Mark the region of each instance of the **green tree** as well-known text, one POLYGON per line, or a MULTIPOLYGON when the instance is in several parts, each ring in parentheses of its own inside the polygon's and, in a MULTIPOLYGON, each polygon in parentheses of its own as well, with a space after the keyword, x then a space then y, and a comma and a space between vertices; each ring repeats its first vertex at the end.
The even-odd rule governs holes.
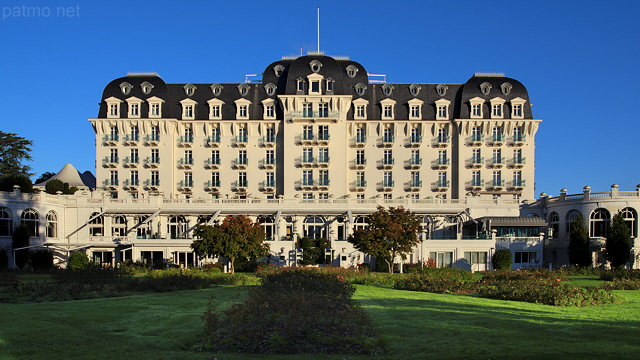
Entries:
POLYGON ((213 226, 207 225, 199 225, 194 231, 194 235, 197 239, 192 242, 191 247, 199 258, 212 257, 217 256, 227 258, 229 261, 231 273, 235 273, 235 261, 239 259, 253 260, 266 256, 269 252, 269 245, 264 242, 266 235, 263 227, 258 223, 254 223, 251 219, 246 216, 227 216, 222 224, 213 226))
POLYGON ((399 256, 405 258, 420 241, 418 237, 421 222, 419 217, 409 210, 405 210, 402 206, 395 208, 391 207, 387 210, 381 206, 378 206, 377 211, 371 214, 369 226, 366 230, 359 229, 349 236, 348 241, 358 250, 377 258, 383 258, 388 267, 389 273, 393 273, 395 259, 399 256))
POLYGON ((303 259, 298 265, 315 265, 325 263, 325 249, 330 247, 330 243, 325 239, 318 239, 314 240, 307 237, 302 237, 297 241, 296 247, 303 249, 303 259))
POLYGON ((17 134, 0 131, 0 176, 16 176, 20 175, 28 177, 32 175, 30 172, 31 168, 27 165, 23 165, 22 161, 32 160, 30 153, 33 142, 17 135, 17 134))
POLYGON ((592 265, 592 256, 590 248, 590 241, 588 228, 587 228, 584 217, 580 214, 570 223, 569 262, 573 265, 577 265, 581 267, 588 267, 592 265))
POLYGON ((22 192, 29 193, 33 192, 33 186, 31 181, 29 177, 25 175, 7 175, 0 177, 0 191, 9 191, 9 192, 13 191, 13 186, 18 185, 22 192))
POLYGON ((56 173, 50 172, 45 172, 41 174, 34 183, 37 184, 41 183, 50 179, 54 176, 56 175, 56 173))
POLYGON ((71 270, 81 270, 86 269, 90 267, 90 263, 89 259, 87 255, 84 251, 74 251, 69 255, 68 262, 68 268, 71 270))
POLYGON ((612 267, 617 268, 621 268, 625 266, 630 258, 631 250, 631 238, 629 229, 620 210, 612 219, 610 228, 608 229, 605 247, 605 258, 610 262, 612 267))
POLYGON ((511 269, 512 265, 512 257, 510 249, 499 249, 492 255, 492 265, 495 270, 506 270, 511 269))
POLYGON ((15 251, 15 249, 23 248, 29 246, 30 233, 28 228, 24 225, 19 225, 14 231, 12 238, 12 248, 14 249, 15 259, 15 264, 18 268, 22 269, 28 262, 30 253, 28 249, 24 249, 15 251))

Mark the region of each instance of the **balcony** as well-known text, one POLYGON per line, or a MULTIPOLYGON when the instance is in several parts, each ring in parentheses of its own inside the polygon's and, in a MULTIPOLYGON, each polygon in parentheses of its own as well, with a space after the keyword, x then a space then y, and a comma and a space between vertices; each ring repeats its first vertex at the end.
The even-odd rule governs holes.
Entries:
POLYGON ((131 191, 135 191, 138 189, 139 185, 139 180, 137 179, 125 179, 123 183, 123 188, 131 191))
POLYGON ((150 168, 156 168, 160 166, 160 158, 158 157, 147 157, 145 160, 145 166, 149 167, 150 168))
POLYGON ((329 156, 319 156, 316 160, 315 165, 321 168, 326 168, 328 167, 330 162, 328 161, 330 160, 329 156))
POLYGON ((276 163, 275 158, 266 158, 262 160, 261 164, 262 168, 267 169, 274 169, 276 165, 276 163))
POLYGON ((221 163, 220 158, 208 158, 205 163, 205 167, 211 169, 219 169, 221 163))
POLYGON ((303 156, 299 158, 299 165, 302 167, 309 168, 314 166, 314 160, 313 156, 303 156))
POLYGON ((315 140, 315 136, 313 133, 305 132, 306 133, 302 133, 300 137, 300 143, 303 145, 313 145, 315 140))
POLYGON ((116 156, 108 156, 103 159, 103 166, 106 167, 114 168, 118 166, 119 160, 120 159, 116 156))
POLYGON ((393 190, 394 186, 394 181, 392 180, 383 180, 381 184, 381 190, 386 192, 391 191, 393 190))
POLYGON ((330 135, 327 133, 319 133, 317 137, 317 144, 321 146, 325 146, 329 145, 330 139, 330 135))
POLYGON ((492 146, 502 146, 504 143, 504 137, 500 134, 501 135, 496 135, 494 134, 489 140, 489 145, 492 146))
POLYGON ((355 191, 360 192, 365 191, 367 184, 366 180, 355 180, 352 185, 353 191, 355 191))
POLYGON ((329 120, 337 120, 340 115, 340 111, 324 111, 326 110, 314 111, 304 110, 302 111, 294 111, 290 112, 292 120, 320 120, 324 119, 329 120))
POLYGON ((422 181, 420 180, 413 180, 408 183, 408 189, 413 192, 416 191, 420 191, 420 190, 422 187, 422 181))
POLYGON ((386 158, 379 161, 378 162, 378 168, 385 169, 392 169, 395 163, 395 159, 393 158, 386 158))
POLYGON ((191 192, 193 189, 193 181, 191 180, 181 180, 178 185, 180 191, 187 192, 191 192))
POLYGON ((351 162, 351 168, 356 169, 363 169, 366 167, 367 163, 367 162, 366 158, 357 158, 351 162))
POLYGON ((422 158, 411 158, 411 159, 406 161, 405 164, 405 168, 410 169, 419 169, 422 165, 422 158))
POLYGON ((446 169, 449 167, 450 163, 450 159, 446 158, 439 158, 437 159, 432 161, 432 168, 435 169, 446 169))
POLYGON ((139 163, 139 157, 125 157, 124 161, 123 163, 125 167, 134 168, 138 167, 139 163))
POLYGON ((182 169, 192 169, 193 165, 193 158, 180 158, 178 162, 178 167, 182 169))
POLYGON ((139 145, 139 135, 137 134, 127 134, 126 136, 125 134, 124 145, 135 146, 139 145))
POLYGON ((109 134, 104 136, 103 140, 106 145, 109 145, 114 146, 118 144, 119 139, 119 135, 115 134, 109 134))
POLYGON ((392 147, 394 143, 394 136, 392 135, 384 135, 380 140, 380 146, 385 147, 392 147))
POLYGON ((480 168, 484 165, 485 159, 484 161, 484 157, 480 157, 474 156, 467 161, 467 167, 470 168, 480 168))
POLYGON ((317 180, 316 185, 318 190, 322 191, 326 191, 329 189, 330 181, 328 178, 321 178, 317 180))
POLYGON ((510 140, 508 143, 508 145, 519 147, 523 146, 526 140, 526 135, 514 135, 510 140))
POLYGON ((490 190, 499 191, 504 189, 505 187, 505 181, 503 180, 497 180, 495 179, 491 181, 490 186, 489 185, 490 190))
POLYGON ((270 148, 275 146, 276 142, 276 137, 272 135, 270 136, 264 136, 262 139, 262 146, 264 147, 268 147, 270 148))
POLYGON ((220 146, 221 139, 220 135, 212 135, 207 138, 207 144, 205 144, 209 147, 214 147, 216 148, 220 146))
POLYGON ((471 191, 479 191, 483 189, 485 185, 484 180, 480 179, 476 179, 476 180, 469 181, 467 184, 467 189, 471 191))
POLYGON ((432 145, 435 147, 440 147, 438 148, 446 147, 448 146, 450 141, 450 137, 448 136, 437 136, 433 141, 432 145))
POLYGON ((276 188, 275 181, 263 181, 261 184, 262 191, 272 193, 270 192, 274 192, 276 188))
POLYGON ((408 138, 406 143, 407 147, 416 148, 421 146, 422 144, 422 136, 418 135, 414 135, 409 138, 408 138))
POLYGON ((149 179, 151 180, 146 180, 144 184, 145 184, 145 188, 146 188, 150 191, 158 191, 160 186, 160 182, 159 179, 149 179))
POLYGON ((300 181, 300 186, 302 190, 313 190, 315 185, 315 183, 313 179, 311 179, 305 178, 300 181))
POLYGON ((244 135, 240 135, 240 136, 235 137, 234 146, 242 148, 244 148, 247 146, 248 142, 248 136, 244 135))
POLYGON ((248 164, 248 159, 246 158, 240 157, 242 158, 236 158, 234 162, 234 167, 237 169, 246 169, 248 164))
POLYGON ((470 146, 476 147, 477 146, 481 146, 484 142, 484 135, 480 134, 476 134, 469 136, 467 139, 467 145, 470 146))
POLYGON ((432 184, 433 186, 433 190, 440 192, 444 192, 448 190, 450 186, 450 181, 448 180, 438 180, 432 184))
POLYGON ((178 138, 178 146, 183 147, 192 147, 193 145, 194 137, 192 136, 182 136, 178 138))
POLYGON ((510 183, 509 188, 515 191, 520 191, 524 189, 526 182, 526 180, 514 180, 510 183))
POLYGON ((248 181, 246 180, 239 180, 233 183, 233 188, 238 192, 246 192, 248 188, 248 181))
POLYGON ((366 144, 367 139, 366 136, 362 135, 358 135, 353 138, 352 145, 353 146, 357 148, 361 148, 365 146, 366 144))
POLYGON ((117 189, 119 185, 119 183, 118 179, 105 179, 103 182, 103 186, 106 188, 113 190, 117 189))
POLYGON ((513 158, 509 163, 509 167, 518 169, 523 168, 526 162, 526 158, 513 158))
POLYGON ((145 141, 147 145, 151 146, 155 146, 159 145, 160 139, 160 135, 156 134, 148 134, 150 135, 146 135, 145 141))
POLYGON ((220 191, 220 181, 218 180, 208 180, 206 186, 207 191, 211 192, 212 193, 219 193, 220 191))
POLYGON ((491 159, 488 165, 488 167, 496 169, 501 168, 505 165, 505 158, 503 157, 495 157, 491 159))

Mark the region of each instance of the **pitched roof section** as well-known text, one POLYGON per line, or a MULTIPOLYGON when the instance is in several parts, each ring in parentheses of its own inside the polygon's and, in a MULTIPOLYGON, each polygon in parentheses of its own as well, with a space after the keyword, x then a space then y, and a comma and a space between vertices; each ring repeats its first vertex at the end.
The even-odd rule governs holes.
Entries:
POLYGON ((91 172, 87 171, 81 174, 77 170, 72 164, 66 164, 58 173, 49 179, 41 183, 34 185, 40 188, 46 186, 46 183, 54 179, 56 179, 69 184, 69 186, 75 186, 79 188, 83 188, 86 187, 91 188, 95 188, 96 180, 95 176, 91 172))

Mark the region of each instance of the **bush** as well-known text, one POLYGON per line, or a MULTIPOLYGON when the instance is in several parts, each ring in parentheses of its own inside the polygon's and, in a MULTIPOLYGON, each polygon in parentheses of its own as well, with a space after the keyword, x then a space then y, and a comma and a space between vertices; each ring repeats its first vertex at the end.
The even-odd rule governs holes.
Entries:
POLYGON ((89 258, 84 251, 76 251, 69 254, 68 265, 69 270, 81 270, 89 268, 90 266, 89 258))
POLYGON ((494 254, 492 258, 492 262, 493 268, 497 270, 506 269, 511 269, 512 265, 512 259, 510 250, 506 249, 498 249, 494 254))
POLYGON ((457 293, 470 291, 470 283, 473 279, 473 275, 470 271, 454 268, 432 268, 428 267, 423 269, 415 269, 418 273, 397 277, 394 287, 396 289, 405 290, 420 291, 438 293, 457 293))
POLYGON ((621 300, 612 295, 610 291, 600 288, 578 288, 558 283, 553 283, 538 281, 524 281, 522 282, 502 282, 487 286, 478 286, 478 294, 481 296, 494 299, 519 301, 559 306, 583 306, 615 303, 621 300))
POLYGON ((31 252, 30 256, 31 260, 31 264, 34 270, 50 270, 53 266, 53 255, 51 251, 45 250, 39 250, 31 252))
POLYGON ((19 185, 21 192, 26 193, 33 193, 33 186, 32 182, 29 177, 21 175, 8 175, 0 177, 0 191, 12 192, 15 185, 19 185))
POLYGON ((248 299, 244 303, 234 305, 219 317, 211 305, 203 317, 208 343, 217 351, 228 351, 259 354, 272 353, 286 354, 301 353, 377 354, 383 352, 382 342, 375 338, 372 331, 373 325, 367 316, 351 298, 356 289, 343 277, 315 269, 301 268, 285 268, 276 270, 272 269, 263 276, 263 285, 250 290, 248 299))
POLYGON ((612 269, 605 271, 601 271, 600 275, 600 279, 609 281, 620 280, 640 280, 640 269, 612 269))
POLYGON ((8 254, 6 250, 7 249, 0 249, 0 270, 3 270, 8 268, 8 262, 9 262, 8 258, 8 254))

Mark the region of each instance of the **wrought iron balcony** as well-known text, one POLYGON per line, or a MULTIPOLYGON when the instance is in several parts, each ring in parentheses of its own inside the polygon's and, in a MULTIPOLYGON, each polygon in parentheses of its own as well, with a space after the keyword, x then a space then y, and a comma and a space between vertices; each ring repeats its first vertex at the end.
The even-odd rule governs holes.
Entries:
POLYGON ((238 147, 246 147, 248 143, 248 136, 246 135, 239 135, 241 136, 236 136, 235 139, 234 145, 238 147))
POLYGON ((474 179, 476 180, 472 180, 467 183, 467 189, 470 190, 474 191, 478 191, 483 189, 485 185, 485 183, 483 179, 474 179))
POLYGON ((108 145, 117 145, 117 144, 119 140, 119 135, 117 134, 107 134, 106 136, 105 134, 103 141, 108 145))
POLYGON ((439 158, 432 161, 432 168, 437 169, 447 169, 450 164, 450 159, 446 158, 439 158))
POLYGON ((407 145, 410 147, 415 147, 413 148, 420 147, 422 143, 422 136, 420 135, 411 135, 407 140, 407 145))
POLYGON ((207 138, 207 146, 212 147, 219 147, 220 145, 221 139, 220 135, 212 135, 207 138))
POLYGON ((514 158, 510 161, 509 166, 513 168, 523 168, 526 163, 526 158, 522 157, 518 158, 514 158))
POLYGON ((505 188, 505 181, 503 180, 494 179, 491 181, 490 188, 493 190, 501 190, 505 188))
POLYGON ((525 187, 526 181, 521 179, 519 180, 512 180, 509 187, 514 190, 521 190, 525 187))
POLYGON ((467 167, 472 168, 479 168, 483 166, 485 161, 483 157, 474 156, 467 161, 467 167))
POLYGON ((145 165, 148 167, 155 168, 159 166, 160 164, 160 157, 147 157, 145 160, 145 165))
POLYGON ((139 141, 139 135, 137 134, 126 134, 125 137, 124 141, 125 145, 131 145, 133 146, 138 145, 139 141))
POLYGON ((482 134, 472 134, 472 135, 468 137, 467 141, 468 145, 473 146, 481 146, 484 141, 484 135, 482 134))
POLYGON ((269 136, 264 136, 262 139, 262 145, 266 147, 274 147, 276 142, 276 138, 275 135, 271 135, 269 136))
POLYGON ((144 182, 146 188, 150 189, 151 190, 156 190, 159 188, 160 184, 160 180, 158 179, 149 179, 144 182))
POLYGON ((393 158, 384 158, 378 162, 378 167, 381 168, 385 169, 389 169, 393 167, 395 163, 395 159, 393 158))
POLYGON ((353 187, 354 191, 364 191, 367 185, 367 184, 366 180, 357 180, 353 182, 353 187))
POLYGON ((263 158, 261 166, 266 169, 271 169, 275 168, 276 162, 275 158, 271 157, 268 157, 264 159, 263 158))
POLYGON ((135 156, 137 157, 125 157, 124 162, 124 166, 128 167, 133 168, 137 167, 139 164, 139 157, 135 156))
POLYGON ((117 167, 119 162, 119 158, 116 156, 106 156, 103 161, 103 165, 106 167, 113 167, 111 168, 117 167))
POLYGON ((433 188, 437 191, 446 191, 449 189, 450 185, 450 181, 448 180, 437 180, 437 181, 433 183, 433 188))
POLYGON ((500 146, 504 144, 504 136, 501 134, 495 134, 493 135, 492 135, 489 141, 489 144, 493 146, 500 146))
POLYGON ((422 180, 412 180, 408 183, 408 187, 410 191, 419 191, 422 187, 422 180))
POLYGON ((510 138, 509 145, 516 146, 523 146, 526 140, 526 135, 522 134, 518 135, 514 135, 511 139, 510 138))
POLYGON ((368 138, 364 135, 358 135, 353 138, 353 146, 360 148, 365 146, 367 139, 368 138))
POLYGON ((505 158, 503 157, 492 157, 488 165, 489 167, 494 168, 500 168, 504 166, 505 164, 505 158))
POLYGON ((394 143, 395 137, 392 135, 384 135, 380 140, 380 145, 383 147, 392 147, 394 143))
POLYGON ((220 166, 221 162, 220 158, 216 157, 217 158, 210 158, 206 160, 205 167, 212 169, 218 169, 220 166))
POLYGON ((236 158, 234 162, 234 166, 239 169, 246 169, 246 168, 248 164, 248 159, 245 157, 238 157, 240 158, 236 158))
POLYGON ((421 167, 422 163, 422 158, 417 158, 413 157, 411 158, 405 162, 405 167, 409 169, 417 169, 421 167))
POLYGON ((194 137, 192 136, 180 136, 178 140, 178 146, 185 147, 192 147, 193 145, 194 137))
POLYGON ((159 144, 160 140, 160 135, 158 134, 147 134, 145 138, 146 144, 152 146, 156 146, 159 144))
POLYGON ((447 147, 450 141, 450 136, 446 136, 442 135, 441 136, 437 136, 433 141, 433 146, 438 147, 447 147))

